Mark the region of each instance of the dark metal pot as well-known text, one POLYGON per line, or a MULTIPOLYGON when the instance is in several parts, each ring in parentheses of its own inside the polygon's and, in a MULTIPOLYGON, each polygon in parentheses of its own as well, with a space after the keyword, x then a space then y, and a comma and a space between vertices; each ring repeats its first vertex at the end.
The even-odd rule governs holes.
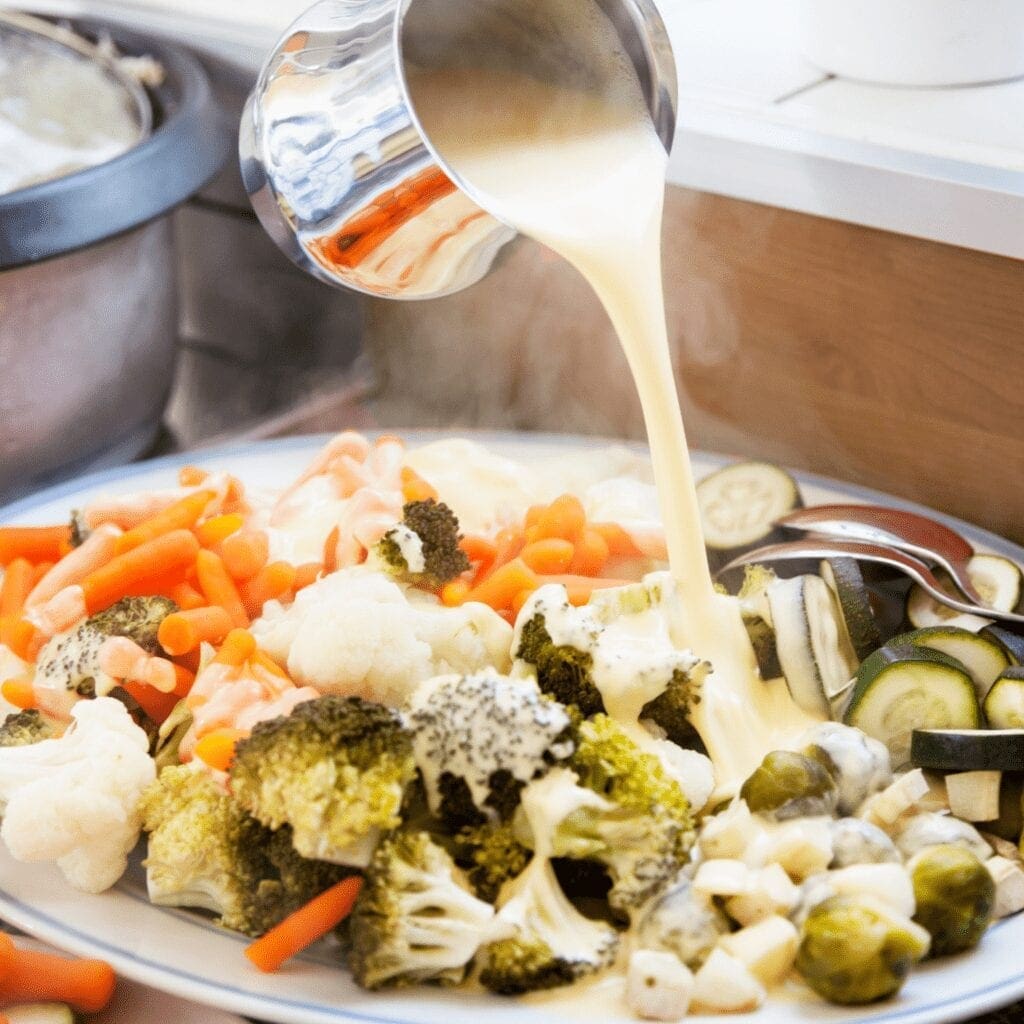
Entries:
POLYGON ((174 251, 169 213, 213 177, 232 149, 234 131, 213 100, 207 78, 198 62, 183 50, 114 26, 80 21, 73 28, 89 37, 104 29, 124 54, 153 56, 166 70, 162 86, 148 90, 154 113, 152 133, 133 148, 107 163, 0 196, 0 499, 8 499, 53 479, 138 456, 151 444, 159 428, 172 377, 178 325, 174 251))

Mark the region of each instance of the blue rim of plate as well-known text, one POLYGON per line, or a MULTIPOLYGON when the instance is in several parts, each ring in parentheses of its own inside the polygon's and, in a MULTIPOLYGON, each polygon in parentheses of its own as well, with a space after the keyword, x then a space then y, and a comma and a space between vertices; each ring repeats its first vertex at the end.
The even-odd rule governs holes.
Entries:
MULTIPOLYGON (((6 908, 12 923, 58 945, 70 937, 76 953, 105 955, 127 976, 135 965, 160 976, 184 980, 206 994, 203 1001, 231 1012, 257 1015, 274 1005, 290 1012, 308 1012, 346 1024, 420 1024, 392 1016, 382 1017, 340 1007, 304 1002, 273 995, 256 996, 239 987, 215 983, 203 977, 147 959, 64 924, 48 914, 0 891, 0 913, 6 908)), ((8 523, 40 506, 79 492, 156 471, 256 454, 262 451, 314 450, 333 434, 314 434, 219 446, 166 456, 99 471, 51 486, 0 508, 0 523, 8 523)), ((863 1018, 866 1024, 924 1024, 968 1019, 1008 1005, 1024 995, 1024 974, 967 992, 961 991, 953 998, 863 1018), (930 1016, 944 1010, 953 1015, 930 1016)), ((1017 560, 1024 561, 1024 549, 1001 536, 922 505, 828 477, 794 470, 798 482, 837 491, 870 503, 883 503, 934 517, 966 535, 971 540, 1017 560)), ((646 453, 645 444, 622 439, 565 434, 462 430, 457 433, 486 445, 531 445, 594 450, 611 446, 646 453)), ((455 432, 411 429, 387 431, 399 434, 414 446, 454 436, 455 432)), ((727 456, 695 451, 695 458, 716 466, 733 460, 727 456)), ((161 987, 149 977, 137 977, 141 983, 161 987)), ((368 436, 381 432, 365 431, 368 436)))

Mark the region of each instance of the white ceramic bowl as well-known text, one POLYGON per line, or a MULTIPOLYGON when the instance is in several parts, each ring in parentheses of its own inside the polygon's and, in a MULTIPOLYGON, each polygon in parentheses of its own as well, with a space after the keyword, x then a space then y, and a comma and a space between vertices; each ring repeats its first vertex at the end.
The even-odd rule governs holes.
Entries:
POLYGON ((799 0, 801 48, 807 59, 824 70, 845 77, 878 83, 914 86, 963 85, 999 81, 1024 75, 1024 0, 799 0))

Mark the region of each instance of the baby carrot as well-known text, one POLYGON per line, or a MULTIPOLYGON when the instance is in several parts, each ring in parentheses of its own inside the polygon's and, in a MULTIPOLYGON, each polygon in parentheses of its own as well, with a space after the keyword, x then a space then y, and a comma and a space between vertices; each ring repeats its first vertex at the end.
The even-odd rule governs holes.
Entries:
POLYGON ((586 514, 581 502, 573 495, 566 494, 557 498, 545 509, 539 515, 536 523, 537 539, 556 537, 576 542, 586 525, 586 514))
POLYGON ((7 565, 0 588, 0 618, 13 619, 20 616, 24 608, 28 596, 34 584, 35 571, 31 562, 23 558, 16 558, 7 565))
POLYGON ((180 499, 152 517, 124 533, 116 540, 116 554, 123 554, 159 537, 177 530, 190 529, 196 524, 211 501, 216 498, 216 492, 209 490, 200 490, 180 499))
POLYGON ((206 601, 203 595, 186 580, 172 585, 166 594, 183 611, 192 610, 206 606, 206 601))
POLYGON ((173 668, 175 675, 175 686, 173 692, 174 696, 180 699, 187 697, 195 680, 195 672, 184 666, 174 663, 173 668))
POLYGON ((65 588, 79 583, 87 576, 109 562, 114 557, 117 539, 122 535, 121 529, 113 524, 102 524, 92 531, 83 543, 55 563, 51 570, 36 582, 26 601, 27 606, 32 607, 44 603, 65 588))
POLYGON ((264 606, 268 601, 277 599, 291 592, 296 580, 296 568, 287 562, 277 561, 264 566, 252 579, 240 585, 240 593, 248 614, 254 618, 259 616, 264 606))
POLYGON ((567 574, 557 575, 543 576, 538 581, 538 586, 551 583, 556 583, 565 586, 570 603, 577 606, 587 604, 594 590, 630 586, 634 581, 610 578, 597 578, 567 574))
POLYGON ((231 631, 233 624, 232 619, 224 608, 217 606, 199 608, 173 613, 165 617, 160 624, 158 631, 158 642, 168 654, 173 656, 185 654, 197 648, 202 642, 219 643, 231 631))
POLYGON ((340 534, 340 528, 336 526, 332 528, 325 541, 324 548, 324 570, 326 574, 334 573, 338 568, 337 548, 340 534))
POLYGON ((317 581, 317 580, 324 571, 323 563, 309 562, 296 567, 296 577, 293 588, 297 591, 304 589, 317 581))
POLYGON ((528 543, 522 550, 520 557, 529 568, 538 573, 547 574, 565 573, 574 559, 575 549, 573 543, 563 539, 553 537, 528 543))
POLYGON ((477 575, 481 575, 487 571, 495 561, 497 550, 495 543, 489 539, 481 536, 472 535, 461 538, 459 545, 469 560, 476 568, 477 575))
POLYGON ((5 680, 0 687, 0 692, 5 700, 10 704, 22 710, 34 708, 36 704, 33 686, 33 678, 29 676, 20 676, 5 680))
POLYGON ((227 771, 231 766, 237 741, 243 738, 248 734, 235 729, 224 728, 211 731, 197 741, 194 748, 194 755, 210 767, 220 771, 227 771))
POLYGON ((251 579, 266 565, 269 554, 269 541, 266 533, 261 530, 248 530, 235 533, 225 539, 220 549, 220 555, 229 574, 237 581, 243 581, 251 579))
POLYGON ((81 584, 87 612, 91 614, 108 607, 124 596, 130 587, 178 569, 183 569, 195 560, 200 551, 198 542, 192 533, 186 530, 174 530, 140 545, 132 550, 117 556, 84 579, 81 584))
POLYGON ((609 556, 609 547, 603 536, 591 527, 586 527, 576 544, 574 556, 570 565, 560 571, 568 571, 576 575, 593 576, 599 576, 603 570, 609 556))
POLYGON ((246 629, 233 629, 227 636, 213 659, 214 663, 236 667, 242 666, 256 652, 256 641, 246 629))
POLYGON ((496 610, 510 609, 512 602, 521 591, 536 589, 539 584, 538 576, 520 559, 516 558, 498 569, 483 582, 470 591, 467 597, 467 601, 477 601, 487 604, 496 610))
POLYGON ((247 948, 244 955, 262 972, 274 972, 287 960, 323 937, 340 924, 353 909, 362 887, 362 877, 352 876, 336 884, 290 915, 247 948))
POLYGON ((202 484, 210 477, 208 472, 196 466, 188 465, 180 469, 178 475, 179 484, 183 487, 198 486, 202 484))
POLYGON ((439 496, 435 488, 420 476, 415 470, 408 466, 403 466, 400 474, 402 486, 403 498, 405 502, 423 501, 432 499, 436 501, 439 496))
POLYGON ((36 652, 41 645, 40 635, 34 625, 23 617, 17 619, 0 621, 0 634, 6 638, 2 642, 15 654, 24 661, 34 661, 36 652))
POLYGON ((442 587, 439 595, 442 605, 449 607, 457 607, 462 605, 467 599, 471 589, 469 583, 462 579, 455 579, 446 584, 442 587))
POLYGON ((0 565, 6 565, 18 557, 23 558, 33 563, 48 561, 55 562, 60 559, 62 546, 70 537, 70 526, 26 527, 9 526, 0 528, 0 565))
POLYGON ((219 605, 227 612, 235 626, 239 628, 249 627, 249 619, 235 583, 226 569, 220 556, 210 550, 200 549, 196 558, 196 564, 199 587, 210 605, 219 605))
POLYGON ((162 725, 177 705, 180 699, 174 692, 164 693, 144 683, 129 681, 123 681, 121 686, 138 704, 150 719, 158 725, 162 725))
POLYGON ((47 953, 18 949, 8 936, 0 934, 0 1005, 7 1006, 28 1003, 57 1002, 67 1004, 80 1013, 97 1013, 105 1008, 112 998, 116 979, 112 968, 107 963, 97 960, 71 960, 47 953))
POLYGON ((519 555, 526 543, 526 538, 522 530, 514 527, 506 527, 496 535, 494 543, 495 550, 493 558, 488 568, 479 570, 475 581, 477 586, 501 567, 519 555))
POLYGON ((201 545, 205 547, 213 547, 222 542, 228 537, 238 532, 244 524, 244 517, 238 513, 225 513, 206 520, 195 527, 194 531, 201 545))
POLYGON ((642 554, 632 538, 622 527, 615 523, 593 523, 590 528, 600 534, 607 544, 610 556, 625 557, 636 557, 642 554))

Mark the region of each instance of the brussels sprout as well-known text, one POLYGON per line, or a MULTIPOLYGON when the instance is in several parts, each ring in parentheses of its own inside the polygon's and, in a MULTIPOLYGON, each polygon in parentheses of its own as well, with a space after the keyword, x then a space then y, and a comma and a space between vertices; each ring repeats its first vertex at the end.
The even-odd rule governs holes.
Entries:
POLYGON ((879 741, 868 736, 859 729, 836 722, 826 722, 813 727, 805 733, 801 740, 808 745, 801 752, 821 762, 834 778, 838 789, 838 813, 849 816, 871 795, 886 788, 893 780, 888 748, 879 741))
POLYGON ((960 846, 947 844, 927 848, 913 857, 907 866, 912 879, 917 907, 914 920, 926 928, 932 937, 931 952, 934 957, 971 949, 978 943, 991 920, 995 897, 994 881, 982 862, 972 852, 960 846))
POLYGON ((892 839, 878 827, 866 821, 857 818, 845 817, 832 823, 832 834, 834 855, 830 868, 840 868, 860 864, 885 863, 901 863, 901 857, 892 839))
POLYGON ((832 1002, 851 1005, 867 1003, 890 996, 899 990, 913 965, 925 956, 929 947, 929 937, 926 930, 913 922, 894 913, 883 904, 868 897, 834 896, 812 908, 804 923, 795 965, 801 976, 815 992, 832 1002))
POLYGON ((710 900, 694 891, 689 880, 682 877, 659 897, 648 905, 637 927, 636 936, 638 944, 643 948, 670 952, 694 971, 700 967, 717 944, 719 939, 730 931, 728 919, 710 900))
POLYGON ((895 837, 896 844, 903 857, 908 859, 926 848, 939 845, 955 845, 967 849, 982 861, 992 855, 992 849, 974 826, 950 815, 931 812, 925 812, 915 815, 906 821, 895 837))
POLYGON ((788 751, 775 751, 767 754, 761 764, 744 783, 739 794, 745 799, 751 811, 767 814, 778 820, 789 818, 832 814, 837 804, 838 792, 834 779, 823 764, 811 757, 788 751))

